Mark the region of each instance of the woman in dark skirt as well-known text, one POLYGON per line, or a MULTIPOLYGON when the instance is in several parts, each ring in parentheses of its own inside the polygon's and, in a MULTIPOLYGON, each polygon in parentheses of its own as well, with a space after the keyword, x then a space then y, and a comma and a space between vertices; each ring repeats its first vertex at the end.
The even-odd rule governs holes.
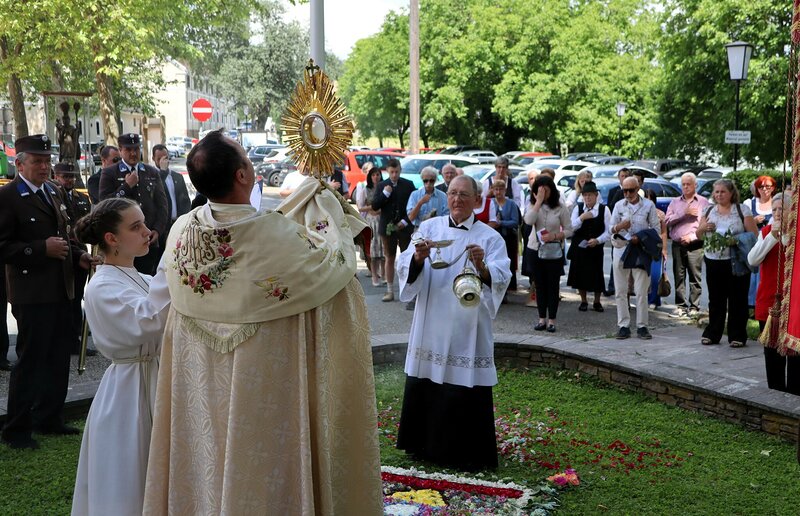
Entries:
POLYGON ((610 237, 609 233, 611 214, 609 208, 598 201, 599 197, 598 191, 594 182, 589 181, 584 184, 582 194, 582 202, 578 202, 572 211, 571 220, 574 232, 567 256, 570 261, 567 285, 578 290, 581 297, 580 311, 588 311, 587 292, 594 292, 593 311, 604 312, 600 299, 605 286, 603 270, 604 255, 603 246, 610 237))

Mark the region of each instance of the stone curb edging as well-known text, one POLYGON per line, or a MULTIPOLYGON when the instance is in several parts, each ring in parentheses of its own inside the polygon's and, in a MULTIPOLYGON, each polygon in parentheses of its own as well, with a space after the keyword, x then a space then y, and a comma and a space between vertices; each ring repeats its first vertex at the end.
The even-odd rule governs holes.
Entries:
MULTIPOLYGON (((735 423, 792 441, 798 438, 800 414, 800 397, 771 390, 764 385, 744 383, 677 365, 660 363, 645 357, 623 357, 627 363, 616 362, 601 358, 589 344, 597 339, 583 339, 579 340, 531 335, 496 334, 495 339, 495 361, 499 367, 520 368, 547 366, 595 376, 604 382, 653 397, 664 403, 735 423)), ((404 363, 408 334, 386 334, 372 336, 373 365, 404 363)), ((100 381, 92 381, 70 386, 65 405, 66 418, 86 416, 100 381)), ((6 411, 0 408, 0 423, 5 421, 6 411)), ((5 400, 1 399, 0 406, 5 406, 5 400)))
MULTIPOLYGON (((792 441, 798 438, 800 414, 800 397, 771 390, 764 385, 739 385, 733 380, 670 364, 660 364, 656 367, 649 359, 639 357, 640 367, 610 361, 580 353, 570 349, 592 341, 522 335, 496 335, 495 360, 498 367, 521 368, 546 366, 595 376, 604 382, 647 395, 667 404, 738 424, 792 441)), ((404 362, 407 346, 407 335, 385 335, 373 337, 373 364, 378 365, 404 362)))

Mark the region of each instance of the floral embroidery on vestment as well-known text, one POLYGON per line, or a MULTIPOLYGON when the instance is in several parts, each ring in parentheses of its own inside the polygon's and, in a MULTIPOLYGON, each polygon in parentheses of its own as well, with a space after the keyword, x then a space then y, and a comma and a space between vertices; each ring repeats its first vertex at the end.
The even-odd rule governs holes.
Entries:
POLYGON ((202 296, 206 293, 222 286, 223 282, 230 274, 229 269, 234 262, 233 258, 234 248, 230 245, 231 239, 230 230, 223 228, 219 228, 208 231, 200 228, 198 224, 190 222, 177 240, 173 254, 174 262, 173 267, 177 270, 183 284, 202 296))
POLYGON ((289 288, 280 282, 280 278, 276 276, 272 276, 262 281, 254 281, 255 284, 265 291, 265 299, 274 298, 280 301, 282 301, 289 298, 289 288))

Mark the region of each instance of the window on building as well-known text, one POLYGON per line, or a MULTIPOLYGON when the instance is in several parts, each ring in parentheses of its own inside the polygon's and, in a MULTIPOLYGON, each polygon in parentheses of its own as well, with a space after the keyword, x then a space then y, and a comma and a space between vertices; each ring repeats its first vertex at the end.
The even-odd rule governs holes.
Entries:
POLYGON ((100 133, 100 126, 99 122, 100 121, 96 122, 96 133, 99 137, 100 133))

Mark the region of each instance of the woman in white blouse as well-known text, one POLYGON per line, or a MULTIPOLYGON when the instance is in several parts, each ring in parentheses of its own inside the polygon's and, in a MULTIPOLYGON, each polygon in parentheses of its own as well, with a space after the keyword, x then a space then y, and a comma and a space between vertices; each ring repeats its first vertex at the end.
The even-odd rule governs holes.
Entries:
POLYGON ((127 199, 114 198, 101 201, 91 213, 77 222, 75 232, 81 242, 98 246, 104 255, 104 265, 99 265, 85 292, 85 311, 96 349, 112 362, 102 378, 86 421, 79 460, 72 509, 72 515, 141 515, 142 509, 160 346, 169 300, 165 282, 157 282, 164 287, 150 291, 151 277, 137 272, 133 265, 134 258, 148 254, 150 230, 146 227, 143 213, 136 203, 127 199))
POLYGON ((741 276, 733 275, 730 246, 713 244, 709 238, 712 233, 729 237, 748 231, 756 235, 757 227, 749 207, 745 204, 740 204, 739 191, 730 179, 721 179, 714 182, 713 197, 715 203, 701 217, 695 236, 704 239, 704 253, 709 302, 709 322, 702 335, 701 344, 706 345, 719 344, 726 329, 730 346, 736 348, 745 346, 747 338, 748 302, 747 298, 750 280, 750 273, 741 276))
POLYGON ((552 333, 556 331, 556 319, 559 301, 559 290, 560 278, 564 272, 564 261, 563 248, 564 242, 572 233, 570 213, 560 199, 560 194, 553 181, 548 175, 540 174, 534 182, 531 192, 531 205, 524 216, 524 221, 533 227, 527 246, 536 252, 533 256, 533 268, 539 318, 538 324, 534 325, 534 330, 539 331, 546 330, 552 333))

